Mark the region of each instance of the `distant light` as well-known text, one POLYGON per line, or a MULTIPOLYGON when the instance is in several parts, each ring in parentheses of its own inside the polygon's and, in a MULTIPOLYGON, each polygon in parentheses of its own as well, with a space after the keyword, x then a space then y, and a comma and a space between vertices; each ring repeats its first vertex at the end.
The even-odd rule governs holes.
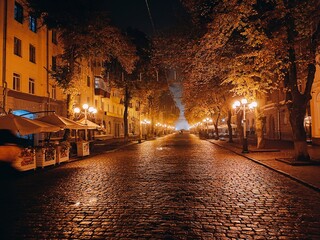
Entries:
POLYGON ((177 131, 182 130, 189 130, 190 128, 188 122, 185 120, 180 120, 176 123, 175 127, 177 131))

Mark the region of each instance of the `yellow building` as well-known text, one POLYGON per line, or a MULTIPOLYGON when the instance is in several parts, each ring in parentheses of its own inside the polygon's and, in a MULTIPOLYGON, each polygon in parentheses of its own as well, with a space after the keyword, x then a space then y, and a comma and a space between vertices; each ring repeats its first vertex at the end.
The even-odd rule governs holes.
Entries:
POLYGON ((1 82, 0 99, 2 110, 6 112, 10 111, 25 110, 30 112, 49 111, 55 111, 59 114, 65 113, 65 106, 62 93, 50 80, 48 71, 55 63, 55 56, 59 53, 59 49, 56 32, 50 31, 45 27, 41 25, 41 20, 29 15, 28 10, 23 1, 5 0, 0 2, 0 22, 1 66, 0 70, 1 82))
MULTIPOLYGON (((22 110, 28 112, 43 112, 54 111, 60 115, 67 116, 66 96, 62 90, 58 88, 47 70, 54 68, 57 63, 57 55, 63 51, 62 47, 58 45, 58 38, 56 30, 49 30, 41 23, 41 19, 37 19, 30 15, 26 5, 23 0, 2 0, 0 3, 0 72, 1 79, 0 90, 0 113, 22 110)), ((108 86, 108 79, 101 78, 102 64, 102 59, 93 62, 85 59, 81 63, 81 69, 80 74, 76 77, 78 94, 73 100, 72 105, 80 107, 85 103, 97 109, 97 114, 88 117, 106 129, 105 135, 108 137, 120 137, 124 135, 123 118, 124 107, 121 100, 123 97, 120 90, 114 89, 111 90, 108 86)), ((136 103, 132 102, 129 111, 129 132, 133 129, 137 132, 139 122, 138 117, 139 108, 135 108, 136 103)))
MULTIPOLYGON (((320 145, 320 68, 318 64, 316 67, 316 74, 313 85, 312 90, 312 97, 310 105, 311 107, 311 125, 312 135, 311 133, 312 138, 312 142, 315 144, 320 145)), ((318 56, 317 62, 319 62, 320 58, 320 56, 318 56)), ((310 121, 307 123, 310 124, 310 121)))

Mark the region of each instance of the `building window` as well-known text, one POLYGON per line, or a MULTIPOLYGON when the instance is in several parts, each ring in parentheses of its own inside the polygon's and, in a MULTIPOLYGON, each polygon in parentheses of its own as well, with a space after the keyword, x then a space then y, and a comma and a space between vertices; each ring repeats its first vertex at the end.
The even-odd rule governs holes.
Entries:
POLYGON ((13 90, 20 91, 20 75, 15 73, 13 75, 13 90))
POLYGON ((90 82, 90 76, 87 76, 87 87, 90 87, 91 83, 90 85, 91 80, 90 82))
POLYGON ((57 66, 56 61, 57 63, 57 60, 56 56, 52 56, 52 71, 56 71, 57 66))
POLYGON ((57 44, 57 34, 56 30, 52 30, 52 43, 57 44))
POLYGON ((29 78, 29 93, 31 94, 35 94, 35 83, 34 79, 29 78))
POLYGON ((22 50, 21 44, 22 46, 21 40, 15 37, 14 38, 14 54, 21 57, 22 53, 21 55, 21 48, 22 50))
POLYGON ((20 23, 23 23, 23 9, 22 5, 18 4, 20 3, 15 2, 14 11, 14 19, 20 23))
POLYGON ((29 17, 29 28, 32 32, 36 33, 37 31, 37 18, 31 15, 29 17))
POLYGON ((36 61, 36 50, 34 46, 30 44, 29 47, 29 61, 33 63, 37 62, 36 61))
POLYGON ((51 97, 52 99, 56 99, 56 86, 52 86, 51 93, 51 97))

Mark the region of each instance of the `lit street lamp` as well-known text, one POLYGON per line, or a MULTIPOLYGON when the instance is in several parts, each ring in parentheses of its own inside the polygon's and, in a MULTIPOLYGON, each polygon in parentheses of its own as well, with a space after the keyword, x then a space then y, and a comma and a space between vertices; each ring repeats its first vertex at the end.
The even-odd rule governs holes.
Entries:
MULTIPOLYGON (((97 109, 95 109, 95 108, 91 106, 90 105, 90 108, 88 104, 83 104, 82 109, 83 107, 84 113, 85 125, 87 125, 87 121, 89 113, 90 114, 95 114, 97 113, 97 109)), ((81 109, 79 107, 75 107, 77 108, 74 108, 74 112, 75 114, 79 114, 81 113, 81 109)))
POLYGON ((202 120, 204 121, 202 122, 206 123, 206 133, 209 134, 208 124, 211 123, 212 123, 212 119, 208 118, 206 118, 202 120))
MULTIPOLYGON (((82 108, 84 112, 83 111, 84 116, 84 120, 85 120, 84 124, 87 125, 88 125, 88 115, 92 115, 92 116, 97 113, 97 109, 93 108, 95 107, 89 106, 89 105, 85 103, 86 104, 83 104, 82 108)), ((81 109, 78 107, 77 107, 73 109, 74 113, 77 115, 81 113, 81 109)), ((85 137, 86 139, 84 140, 87 140, 87 128, 85 131, 85 137)))
POLYGON ((246 111, 247 109, 251 110, 258 106, 257 105, 257 101, 256 103, 255 101, 249 104, 248 103, 247 99, 241 99, 243 100, 234 102, 233 107, 234 109, 238 109, 238 111, 243 110, 243 121, 242 119, 243 125, 243 148, 242 153, 247 153, 249 152, 248 147, 247 137, 246 128, 246 111))

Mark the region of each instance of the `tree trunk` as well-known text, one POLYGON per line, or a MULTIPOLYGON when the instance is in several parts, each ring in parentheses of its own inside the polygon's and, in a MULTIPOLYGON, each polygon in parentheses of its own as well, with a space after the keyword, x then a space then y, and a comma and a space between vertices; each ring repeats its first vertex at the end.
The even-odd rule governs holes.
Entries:
POLYGON ((214 125, 215 129, 215 136, 216 134, 215 139, 218 140, 219 139, 219 135, 218 124, 220 116, 220 110, 218 114, 214 125))
POLYGON ((244 135, 242 123, 243 115, 242 111, 241 111, 235 116, 237 116, 236 121, 237 119, 237 130, 238 136, 240 140, 240 143, 243 143, 244 135))
POLYGON ((72 97, 71 94, 67 94, 66 102, 67 114, 67 118, 71 118, 73 110, 72 107, 72 100, 71 102, 72 97))
MULTIPOLYGON (((288 89, 286 93, 287 106, 289 111, 289 117, 292 129, 294 145, 295 154, 294 158, 298 161, 306 161, 311 160, 307 150, 306 135, 304 127, 304 116, 305 118, 307 104, 311 98, 311 89, 314 78, 315 72, 315 67, 312 63, 308 65, 308 73, 306 87, 305 92, 302 94, 298 88, 298 78, 296 60, 296 54, 294 46, 295 42, 296 32, 296 28, 294 19, 289 11, 286 15, 285 18, 287 30, 287 39, 290 47, 288 49, 288 55, 289 67, 285 73, 285 77, 284 81, 285 85, 288 89)), ((287 2, 290 4, 290 1, 287 2)))
POLYGON ((264 132, 263 132, 265 125, 266 120, 262 113, 260 108, 259 107, 255 109, 255 117, 256 121, 255 125, 255 129, 257 140, 257 149, 263 149, 265 146, 264 132))
POLYGON ((124 122, 124 140, 126 143, 129 139, 129 135, 128 122, 128 109, 130 101, 130 94, 128 88, 128 86, 125 87, 124 105, 124 116, 123 114, 124 122))
MULTIPOLYGON (((72 108, 72 103, 71 98, 72 100, 71 94, 67 94, 66 102, 67 114, 67 118, 71 118, 73 109, 72 108)), ((63 137, 63 141, 65 141, 69 139, 71 134, 71 133, 70 129, 65 129, 63 137)))
POLYGON ((231 123, 231 118, 232 116, 231 109, 229 109, 228 112, 227 124, 228 128, 228 133, 229 135, 228 139, 229 138, 228 142, 231 143, 233 143, 233 133, 231 123))
POLYGON ((307 146, 306 138, 306 134, 304 126, 305 111, 302 110, 307 108, 305 107, 301 107, 303 108, 297 107, 305 104, 298 105, 294 104, 291 108, 289 108, 290 117, 290 121, 292 129, 294 145, 294 150, 295 154, 294 158, 298 161, 306 161, 310 160, 310 157, 308 153, 307 146))

